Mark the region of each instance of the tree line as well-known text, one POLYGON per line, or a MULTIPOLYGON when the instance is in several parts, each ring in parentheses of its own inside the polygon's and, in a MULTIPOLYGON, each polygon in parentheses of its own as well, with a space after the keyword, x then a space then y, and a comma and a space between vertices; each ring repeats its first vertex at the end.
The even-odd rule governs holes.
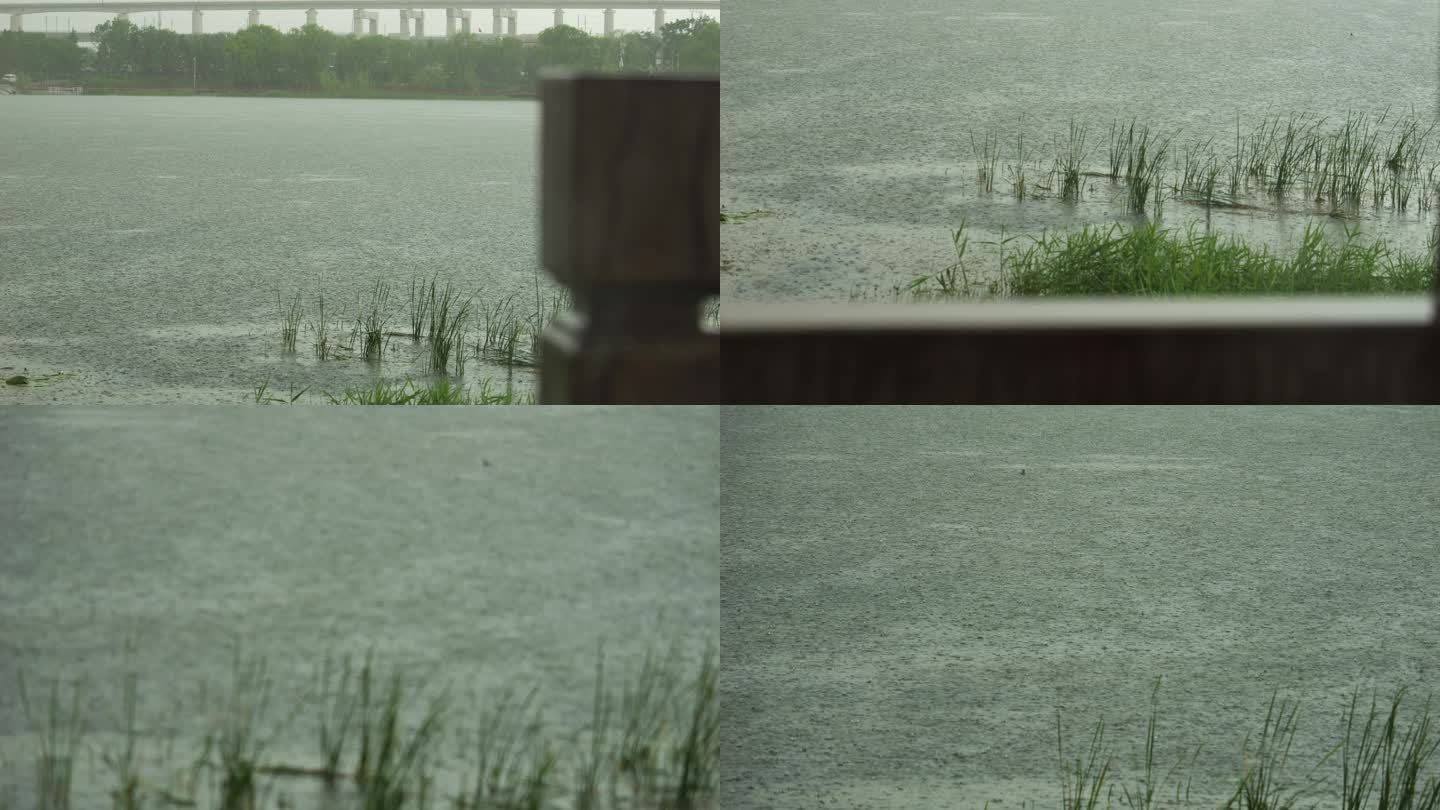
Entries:
POLYGON ((53 38, 41 33, 0 31, 0 73, 24 74, 33 79, 78 79, 88 76, 251 89, 290 89, 328 92, 393 87, 439 91, 469 91, 522 88, 542 68, 563 66, 601 70, 648 71, 658 70, 719 71, 719 23, 712 18, 702 17, 668 22, 659 33, 629 32, 610 37, 594 36, 566 24, 545 29, 532 45, 517 38, 458 34, 445 40, 416 40, 377 36, 343 36, 311 24, 285 32, 259 24, 234 33, 187 35, 154 26, 142 28, 119 18, 96 26, 96 48, 84 48, 75 37, 53 38))

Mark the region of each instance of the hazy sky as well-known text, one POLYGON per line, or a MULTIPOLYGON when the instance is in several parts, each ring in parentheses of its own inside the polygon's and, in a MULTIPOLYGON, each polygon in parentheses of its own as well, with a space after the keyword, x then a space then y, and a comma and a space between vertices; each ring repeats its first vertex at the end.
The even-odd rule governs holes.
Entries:
MULTIPOLYGON (((70 14, 61 11, 25 15, 24 28, 28 31, 89 31, 114 16, 92 12, 70 14)), ((175 11, 131 14, 131 21, 140 26, 160 25, 183 33, 191 31, 191 15, 189 11, 175 11)), ((244 11, 205 11, 204 30, 209 33, 238 31, 247 25, 248 13, 244 11)), ((285 31, 306 24, 306 15, 303 9, 266 11, 262 9, 259 22, 285 31)), ((653 31, 654 19, 652 10, 616 10, 615 25, 618 30, 653 31)), ((537 33, 553 24, 553 10, 517 10, 517 32, 521 34, 537 33)), ((601 10, 566 10, 565 22, 594 34, 603 34, 604 16, 601 10)), ((320 25, 332 31, 347 33, 353 29, 353 12, 349 10, 319 10, 317 20, 320 25)), ((445 6, 435 7, 415 6, 424 10, 427 36, 445 33, 445 6)), ((380 15, 379 28, 381 34, 399 33, 399 10, 377 10, 380 15)), ((490 33, 492 17, 490 8, 472 9, 472 30, 490 33)), ((719 20, 719 10, 666 10, 666 22, 705 14, 719 20)), ((0 14, 0 27, 9 28, 9 14, 0 14)))

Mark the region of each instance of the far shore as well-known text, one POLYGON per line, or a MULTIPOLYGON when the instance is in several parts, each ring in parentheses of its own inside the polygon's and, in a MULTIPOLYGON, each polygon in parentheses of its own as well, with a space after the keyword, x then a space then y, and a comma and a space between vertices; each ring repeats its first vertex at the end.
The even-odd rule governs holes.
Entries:
MULTIPOLYGON (((342 91, 332 92, 284 89, 197 88, 151 87, 89 87, 81 83, 82 95, 193 96, 364 99, 459 100, 480 101, 536 100, 538 96, 534 90, 491 91, 471 93, 424 90, 411 90, 399 88, 349 92, 342 91)), ((42 90, 35 89, 19 95, 49 95, 42 90)))

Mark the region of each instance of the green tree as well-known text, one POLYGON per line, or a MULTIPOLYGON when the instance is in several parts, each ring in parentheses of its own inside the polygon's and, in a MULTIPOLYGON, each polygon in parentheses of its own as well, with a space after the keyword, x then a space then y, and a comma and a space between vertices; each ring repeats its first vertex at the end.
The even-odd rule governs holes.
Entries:
POLYGON ((621 51, 620 68, 626 71, 649 71, 654 69, 661 46, 661 39, 651 32, 628 32, 621 36, 621 51))
POLYGON ((290 78, 296 87, 315 88, 319 86, 321 74, 328 70, 335 56, 337 36, 320 26, 308 24, 298 29, 292 30, 288 36, 290 61, 290 78))
POLYGON ((132 58, 132 36, 137 28, 127 20, 117 18, 98 25, 95 30, 97 48, 96 57, 96 67, 100 73, 111 76, 120 76, 130 73, 134 68, 132 58))
POLYGON ((677 43, 675 68, 680 70, 695 71, 720 71, 720 27, 717 21, 708 17, 697 18, 697 24, 677 43))
POLYGON ((565 24, 546 29, 537 36, 537 47, 533 58, 531 74, 534 75, 536 68, 549 67, 566 67, 578 69, 592 69, 598 67, 601 49, 596 38, 577 28, 565 24))
POLYGON ((234 86, 255 88, 279 86, 283 74, 286 52, 284 35, 275 28, 263 24, 243 29, 226 43, 226 76, 234 86))

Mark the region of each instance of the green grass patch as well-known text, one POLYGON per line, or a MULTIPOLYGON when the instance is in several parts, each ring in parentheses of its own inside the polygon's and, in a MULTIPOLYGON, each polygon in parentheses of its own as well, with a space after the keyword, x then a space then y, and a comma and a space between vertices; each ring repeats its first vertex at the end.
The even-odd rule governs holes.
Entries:
POLYGON ((1127 230, 1118 225, 1035 237, 1030 248, 1012 253, 1003 267, 999 288, 1015 296, 1294 294, 1406 293, 1427 291, 1431 282, 1429 264, 1424 258, 1392 252, 1384 241, 1360 242, 1357 229, 1348 229, 1343 243, 1328 242, 1321 228, 1308 225, 1295 255, 1281 256, 1250 247, 1238 238, 1198 232, 1193 226, 1183 234, 1146 223, 1127 230))

